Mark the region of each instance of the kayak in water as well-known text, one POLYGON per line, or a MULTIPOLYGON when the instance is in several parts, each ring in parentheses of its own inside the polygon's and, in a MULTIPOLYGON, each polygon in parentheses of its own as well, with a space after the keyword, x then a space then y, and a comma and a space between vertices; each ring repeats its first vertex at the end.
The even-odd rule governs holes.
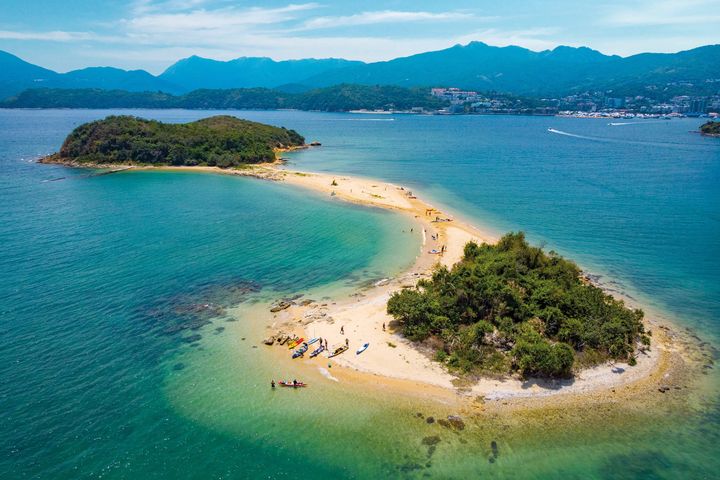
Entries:
POLYGON ((306 387, 307 385, 308 384, 301 382, 285 381, 281 381, 280 380, 279 385, 285 387, 291 387, 295 388, 302 387, 306 387))
POLYGON ((365 351, 369 346, 369 343, 366 343, 356 351, 357 356, 358 355, 365 351))

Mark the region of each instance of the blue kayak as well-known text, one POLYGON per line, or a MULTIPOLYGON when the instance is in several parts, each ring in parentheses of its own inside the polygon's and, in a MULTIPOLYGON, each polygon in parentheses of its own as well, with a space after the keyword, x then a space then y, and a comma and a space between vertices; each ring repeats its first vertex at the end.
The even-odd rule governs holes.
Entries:
POLYGON ((325 350, 325 349, 324 345, 322 345, 320 346, 312 352, 311 351, 310 357, 313 358, 318 355, 325 350))
POLYGON ((358 355, 365 351, 369 346, 369 343, 366 343, 356 351, 357 356, 358 355))
POLYGON ((308 345, 307 343, 303 343, 301 347, 293 352, 292 357, 293 359, 302 356, 308 349, 308 345))

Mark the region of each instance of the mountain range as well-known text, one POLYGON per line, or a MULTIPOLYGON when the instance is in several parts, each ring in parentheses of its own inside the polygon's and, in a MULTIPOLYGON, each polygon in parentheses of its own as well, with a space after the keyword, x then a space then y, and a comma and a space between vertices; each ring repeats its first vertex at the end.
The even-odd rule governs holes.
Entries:
POLYGON ((556 96, 591 90, 613 90, 621 94, 636 94, 663 91, 664 86, 680 84, 683 88, 672 88, 673 94, 716 94, 720 89, 720 45, 710 45, 670 54, 646 53, 625 57, 604 54, 586 47, 560 47, 538 52, 515 46, 495 47, 479 41, 446 49, 372 63, 339 59, 308 59, 277 61, 263 57, 243 57, 228 61, 219 61, 194 56, 180 60, 156 77, 143 70, 125 70, 109 67, 94 67, 60 73, 31 64, 9 53, 0 51, 0 98, 10 97, 28 88, 88 88, 132 91, 159 91, 175 94, 183 94, 200 88, 219 89, 260 87, 295 93, 338 84, 393 85, 408 87, 450 86, 487 91, 495 91, 528 96, 556 96))

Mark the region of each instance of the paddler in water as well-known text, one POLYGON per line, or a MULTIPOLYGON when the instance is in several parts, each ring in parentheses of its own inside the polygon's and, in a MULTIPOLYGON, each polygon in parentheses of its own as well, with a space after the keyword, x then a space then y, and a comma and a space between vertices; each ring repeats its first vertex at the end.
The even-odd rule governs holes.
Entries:
POLYGON ((271 388, 274 389, 276 385, 274 379, 272 379, 271 382, 271 388))

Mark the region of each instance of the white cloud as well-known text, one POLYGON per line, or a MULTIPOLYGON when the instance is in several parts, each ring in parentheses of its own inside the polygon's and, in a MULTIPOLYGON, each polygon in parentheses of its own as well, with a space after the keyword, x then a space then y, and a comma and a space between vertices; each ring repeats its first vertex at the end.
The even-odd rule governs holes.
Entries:
POLYGON ((470 19, 475 16, 470 13, 450 11, 437 13, 421 11, 397 11, 385 10, 383 11, 371 11, 345 16, 334 16, 317 17, 304 22, 301 29, 313 29, 332 28, 348 26, 369 25, 383 23, 435 22, 439 22, 470 19))
POLYGON ((296 18, 296 13, 316 8, 319 4, 313 3, 291 4, 284 7, 274 8, 265 8, 255 7, 244 9, 239 9, 231 7, 209 10, 201 9, 184 12, 164 13, 144 13, 123 22, 130 31, 155 35, 159 33, 205 31, 203 32, 214 31, 218 33, 233 33, 229 30, 240 27, 246 28, 283 23, 296 18))

